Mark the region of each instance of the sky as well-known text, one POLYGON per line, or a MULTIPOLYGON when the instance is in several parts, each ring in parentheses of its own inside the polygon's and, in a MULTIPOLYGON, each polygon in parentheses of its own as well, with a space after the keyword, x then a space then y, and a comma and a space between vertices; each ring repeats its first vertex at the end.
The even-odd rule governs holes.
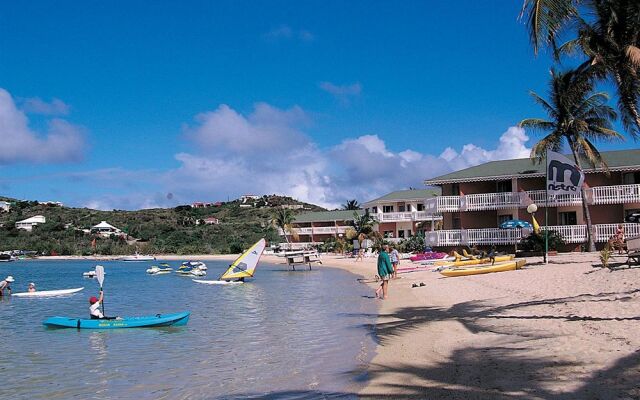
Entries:
MULTIPOLYGON (((523 22, 519 21, 520 1, 481 2, 469 0, 453 2, 438 1, 214 1, 155 2, 41 1, 0 3, 0 196, 43 201, 62 201, 66 205, 110 210, 168 207, 200 201, 225 201, 246 194, 282 194, 334 209, 351 198, 363 202, 395 190, 424 187, 423 180, 491 160, 526 157, 538 137, 515 126, 524 118, 545 116, 528 94, 529 89, 545 95, 551 61, 545 53, 534 57, 523 22)), ((624 143, 600 144, 602 150, 638 147, 630 138, 624 143)))

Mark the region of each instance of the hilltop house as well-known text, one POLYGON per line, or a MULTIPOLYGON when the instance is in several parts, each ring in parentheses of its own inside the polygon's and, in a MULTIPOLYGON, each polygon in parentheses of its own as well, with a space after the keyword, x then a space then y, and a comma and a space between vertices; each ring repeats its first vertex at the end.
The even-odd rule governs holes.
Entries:
POLYGON ((46 219, 45 216, 40 215, 36 215, 27 219, 19 221, 16 222, 15 225, 17 229, 21 229, 27 231, 32 231, 34 227, 40 224, 46 223, 46 219))
MULTIPOLYGON (((548 215, 548 228, 559 232, 573 250, 586 241, 586 224, 582 208, 582 196, 580 192, 570 195, 545 197, 545 165, 533 164, 530 158, 490 162, 427 180, 424 184, 441 186, 443 195, 425 200, 426 211, 443 214, 443 230, 431 232, 426 236, 428 245, 442 247, 453 247, 463 245, 504 245, 517 243, 522 235, 520 230, 500 230, 497 225, 507 220, 515 219, 532 220, 526 209, 532 203, 537 205, 536 219, 543 225, 546 211, 548 215)), ((624 223, 626 217, 640 211, 640 149, 611 151, 601 153, 608 167, 608 171, 598 168, 585 168, 586 198, 591 215, 595 240, 602 245, 615 233, 617 224, 624 223)), ((640 223, 625 223, 626 236, 640 236, 640 223)))
POLYGON ((7 212, 9 212, 11 207, 11 204, 8 202, 4 201, 0 201, 0 211, 7 212))
POLYGON ((119 229, 110 224, 105 221, 101 221, 100 223, 91 227, 90 232, 93 234, 97 234, 104 237, 109 237, 112 235, 123 235, 123 232, 119 229))

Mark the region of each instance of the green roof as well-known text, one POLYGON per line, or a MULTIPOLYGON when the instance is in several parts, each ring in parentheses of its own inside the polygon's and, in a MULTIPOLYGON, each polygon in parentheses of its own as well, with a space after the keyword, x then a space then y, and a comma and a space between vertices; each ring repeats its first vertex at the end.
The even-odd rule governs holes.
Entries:
POLYGON ((441 188, 430 188, 428 189, 415 189, 395 191, 373 200, 368 201, 363 204, 370 204, 382 202, 402 201, 421 200, 430 197, 437 196, 441 194, 441 188))
POLYGON ((335 211, 330 211, 310 212, 298 214, 295 218, 294 223, 326 222, 333 221, 348 221, 353 220, 354 212, 356 212, 359 214, 363 214, 365 210, 337 210, 335 211))
MULTIPOLYGON (((493 161, 423 181, 427 185, 438 185, 450 183, 498 180, 519 177, 541 177, 545 175, 545 169, 543 164, 535 164, 528 158, 517 159, 497 161, 493 161)), ((635 149, 631 150, 624 150, 600 152, 608 166, 610 171, 627 171, 640 170, 640 149, 635 149)), ((602 168, 584 168, 584 173, 591 173, 602 172, 602 168)))

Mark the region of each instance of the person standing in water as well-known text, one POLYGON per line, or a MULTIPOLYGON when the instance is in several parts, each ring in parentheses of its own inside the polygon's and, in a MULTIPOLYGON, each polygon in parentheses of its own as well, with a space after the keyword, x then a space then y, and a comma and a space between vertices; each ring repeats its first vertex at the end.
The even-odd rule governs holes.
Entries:
POLYGON ((33 293, 31 292, 36 292, 36 288, 35 283, 31 282, 30 284, 29 282, 28 288, 28 292, 33 293))
POLYGON ((4 294, 5 288, 10 296, 11 293, 11 289, 10 284, 14 282, 15 281, 13 277, 11 276, 7 276, 4 280, 0 281, 0 297, 5 296, 5 292, 4 294))
POLYGON ((388 299, 388 290, 389 280, 394 271, 388 254, 389 250, 389 246, 385 245, 379 254, 378 259, 377 268, 378 266, 378 274, 382 282, 380 286, 376 291, 376 298, 388 299))

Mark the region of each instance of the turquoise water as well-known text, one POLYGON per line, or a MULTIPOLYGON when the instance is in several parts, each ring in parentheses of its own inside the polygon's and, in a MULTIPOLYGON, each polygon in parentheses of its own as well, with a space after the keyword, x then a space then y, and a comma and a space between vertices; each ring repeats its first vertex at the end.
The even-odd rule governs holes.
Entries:
MULTIPOLYGON (((66 329, 54 330, 44 328, 41 323, 48 316, 88 317, 88 297, 99 294, 97 280, 82 278, 82 273, 93 269, 97 263, 85 261, 20 261, 0 264, 0 280, 10 274, 17 280, 12 286, 15 293, 25 291, 29 282, 35 282, 39 290, 85 287, 82 292, 65 297, 44 299, 8 298, 0 299, 0 398, 25 399, 107 399, 130 398, 148 399, 275 398, 355 397, 351 394, 362 378, 362 368, 371 356, 374 345, 368 326, 374 322, 375 305, 366 286, 357 283, 354 275, 340 270, 320 267, 313 271, 290 272, 282 265, 260 265, 255 279, 243 285, 212 286, 193 283, 191 279, 174 275, 149 276, 144 272, 152 263, 100 262, 105 268, 105 309, 107 315, 149 315, 190 310, 192 314, 187 327, 179 327, 99 331, 66 329)), ((207 262, 209 279, 217 277, 226 266, 226 262, 207 262)), ((176 269, 179 262, 170 262, 176 269)))

